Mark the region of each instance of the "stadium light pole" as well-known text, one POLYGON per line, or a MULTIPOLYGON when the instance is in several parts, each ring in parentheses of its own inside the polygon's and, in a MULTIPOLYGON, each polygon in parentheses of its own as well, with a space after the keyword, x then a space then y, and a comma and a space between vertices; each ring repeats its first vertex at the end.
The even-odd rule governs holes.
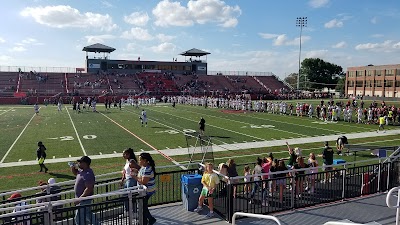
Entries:
POLYGON ((299 90, 300 86, 300 81, 301 63, 301 59, 302 41, 302 31, 303 27, 307 27, 307 17, 297 17, 296 22, 296 27, 300 27, 300 32, 299 55, 299 64, 297 80, 297 90, 299 90))

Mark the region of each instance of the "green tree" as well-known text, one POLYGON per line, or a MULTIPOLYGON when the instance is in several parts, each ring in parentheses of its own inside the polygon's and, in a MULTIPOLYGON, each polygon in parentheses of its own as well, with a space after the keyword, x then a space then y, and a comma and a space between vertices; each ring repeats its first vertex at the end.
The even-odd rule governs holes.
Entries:
POLYGON ((331 88, 335 87, 337 83, 339 78, 343 73, 342 67, 335 64, 329 62, 325 62, 325 61, 319 58, 305 58, 301 64, 301 74, 306 76, 305 83, 306 89, 321 89, 325 87, 331 88))
POLYGON ((344 77, 340 77, 339 79, 338 77, 338 81, 335 88, 337 92, 341 92, 339 93, 343 94, 345 93, 345 82, 346 78, 344 77))
MULTIPOLYGON (((289 75, 285 77, 284 81, 291 85, 294 89, 297 89, 297 79, 298 73, 293 73, 289 74, 289 75)), ((304 89, 304 74, 301 74, 300 79, 300 83, 299 85, 300 89, 304 89)))

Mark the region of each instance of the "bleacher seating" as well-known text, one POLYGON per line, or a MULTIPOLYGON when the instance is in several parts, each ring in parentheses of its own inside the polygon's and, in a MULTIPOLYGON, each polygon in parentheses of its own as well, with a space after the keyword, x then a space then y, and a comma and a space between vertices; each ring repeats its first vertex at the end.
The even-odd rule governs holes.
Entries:
POLYGON ((65 73, 36 73, 38 74, 30 73, 25 73, 21 75, 20 83, 20 87, 19 91, 27 93, 29 95, 48 96, 52 96, 61 92, 65 92, 65 90, 61 84, 61 83, 65 78, 65 73))
POLYGON ((283 83, 276 78, 277 77, 271 76, 257 76, 256 78, 262 82, 263 84, 274 92, 276 90, 278 90, 284 88, 288 89, 288 87, 283 83))
POLYGON ((5 97, 12 97, 17 88, 18 77, 18 73, 14 72, 0 72, 0 96, 5 97))
POLYGON ((99 95, 103 94, 107 91, 109 90, 109 80, 107 75, 103 75, 91 74, 81 73, 83 74, 67 74, 68 86, 68 93, 78 93, 82 95, 99 95))

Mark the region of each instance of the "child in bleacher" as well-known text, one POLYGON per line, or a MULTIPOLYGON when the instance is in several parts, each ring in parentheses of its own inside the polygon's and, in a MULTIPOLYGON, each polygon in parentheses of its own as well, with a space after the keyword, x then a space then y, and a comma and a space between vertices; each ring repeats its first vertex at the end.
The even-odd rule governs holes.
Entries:
POLYGON ((202 211, 203 203, 206 196, 208 198, 209 210, 210 210, 208 214, 207 213, 207 217, 212 217, 214 216, 213 207, 213 200, 216 195, 215 189, 219 183, 219 179, 217 174, 213 172, 213 164, 211 163, 206 163, 205 167, 205 171, 202 178, 201 182, 203 186, 199 199, 198 206, 194 211, 194 212, 198 212, 202 211))

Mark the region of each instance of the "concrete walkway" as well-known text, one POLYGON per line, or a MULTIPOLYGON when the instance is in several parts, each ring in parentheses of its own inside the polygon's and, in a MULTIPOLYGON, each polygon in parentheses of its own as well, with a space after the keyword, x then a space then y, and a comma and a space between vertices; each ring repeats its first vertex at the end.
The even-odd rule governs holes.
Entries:
MULTIPOLYGON (((321 144, 325 141, 336 141, 340 135, 334 134, 336 135, 320 136, 299 138, 276 140, 268 141, 250 142, 230 144, 218 145, 213 145, 213 152, 232 151, 242 150, 244 149, 261 148, 279 146, 284 146, 287 140, 291 146, 302 144, 315 143, 321 143, 321 144)), ((400 129, 394 129, 392 130, 388 130, 385 132, 362 132, 358 133, 342 134, 346 136, 349 140, 353 139, 366 138, 370 138, 386 136, 395 135, 400 135, 400 129)), ((177 148, 175 149, 169 149, 161 150, 161 152, 167 155, 172 157, 178 155, 188 155, 188 148, 177 148)), ((0 168, 9 167, 19 166, 34 165, 38 165, 36 160, 31 161, 25 161, 5 163, 0 163, 0 168)), ((122 153, 118 153, 114 154, 90 155, 91 159, 119 158, 122 157, 122 153)), ((74 161, 80 157, 72 157, 70 158, 66 158, 46 159, 46 164, 65 162, 74 161)), ((149 153, 154 154, 161 154, 156 151, 148 151, 149 153)))

